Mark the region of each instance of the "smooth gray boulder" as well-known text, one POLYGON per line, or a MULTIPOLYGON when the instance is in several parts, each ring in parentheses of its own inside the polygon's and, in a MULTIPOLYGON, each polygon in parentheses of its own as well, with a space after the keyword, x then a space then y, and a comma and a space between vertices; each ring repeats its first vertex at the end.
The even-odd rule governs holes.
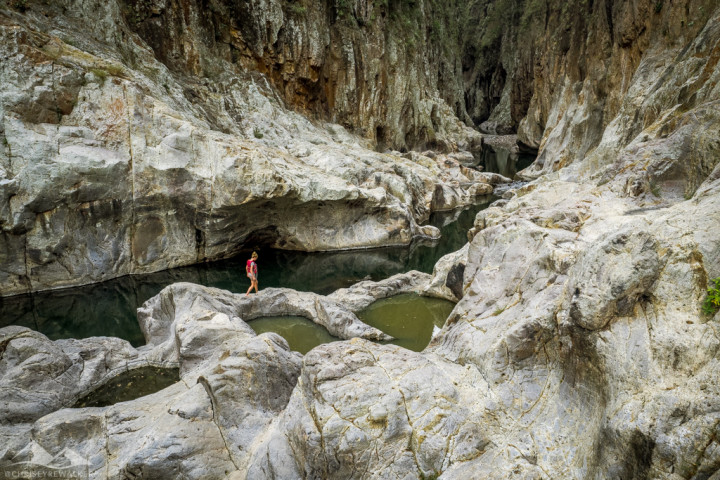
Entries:
POLYGON ((611 318, 629 313, 642 295, 649 292, 663 265, 657 252, 658 243, 650 234, 634 226, 630 229, 613 233, 589 249, 578 262, 578 272, 574 273, 576 279, 571 286, 573 293, 570 310, 570 317, 580 326, 587 329, 594 330, 604 327, 611 318))
POLYGON ((67 340, 49 341, 44 335, 26 328, 11 326, 0 330, 0 422, 25 423, 34 421, 46 414, 73 403, 81 396, 106 380, 128 369, 149 365, 162 365, 145 359, 127 341, 116 338, 97 337, 80 340, 67 340))
MULTIPOLYGON (((246 478, 415 478, 430 477, 442 472, 447 463, 459 458, 472 458, 481 454, 488 443, 479 424, 472 422, 472 412, 462 406, 468 400, 455 388, 453 375, 434 363, 432 358, 391 345, 381 346, 359 339, 348 342, 328 344, 314 349, 304 358, 302 374, 288 406, 273 427, 273 431, 254 454, 246 478)), ((482 380, 475 375, 469 374, 474 380, 482 380)))

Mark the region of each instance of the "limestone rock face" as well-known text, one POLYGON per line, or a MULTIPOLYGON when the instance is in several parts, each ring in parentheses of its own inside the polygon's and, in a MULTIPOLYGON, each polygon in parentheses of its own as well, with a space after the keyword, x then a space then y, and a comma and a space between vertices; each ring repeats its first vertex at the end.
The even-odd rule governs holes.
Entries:
MULTIPOLYGON (((32 440, 52 455, 69 449, 87 460, 89 478, 125 478, 132 476, 166 477, 173 472, 193 478, 221 478, 245 464, 250 446, 256 437, 286 403, 299 371, 299 354, 288 351, 286 342, 277 335, 267 334, 259 337, 242 334, 232 338, 225 333, 220 339, 214 336, 228 319, 217 313, 214 318, 200 319, 195 333, 203 336, 206 342, 220 341, 219 348, 230 348, 190 366, 185 364, 185 358, 181 354, 182 381, 154 394, 104 408, 65 409, 46 416, 34 424, 32 440)), ((11 448, 5 452, 5 458, 16 453, 11 448)), ((194 346, 191 341, 182 346, 194 346)))
POLYGON ((633 226, 632 230, 622 231, 595 245, 587 252, 585 258, 579 259, 579 272, 575 273, 576 278, 570 312, 570 316, 579 326, 592 330, 596 330, 605 326, 608 319, 630 311, 644 293, 649 292, 662 267, 657 250, 657 242, 647 233, 633 226))
MULTIPOLYGON (((473 458, 482 453, 488 442, 480 426, 472 421, 472 411, 462 405, 472 405, 453 384, 454 377, 425 356, 398 347, 373 345, 367 341, 354 341, 330 344, 313 349, 304 359, 302 374, 287 408, 276 424, 277 433, 271 433, 253 457, 246 478, 336 478, 340 477, 369 478, 406 477, 415 479, 439 474, 448 463, 459 458, 473 458), (354 386, 360 381, 362 388, 354 386)), ((480 377, 470 372, 469 378, 482 382, 480 377)), ((456 373, 466 370, 458 366, 456 373)))
MULTIPOLYGON (((502 69, 482 64, 467 75, 494 97, 473 96, 473 116, 492 110, 495 131, 516 121, 522 141, 542 151, 526 178, 541 177, 505 192, 504 199, 478 214, 467 247, 439 261, 432 277, 407 276, 356 286, 323 298, 276 289, 249 299, 187 285, 169 287, 139 313, 149 345, 138 350, 110 341, 50 341, 25 329, 2 329, 0 368, 6 421, 0 461, 9 461, 38 443, 55 455, 68 446, 88 457, 93 478, 227 476, 252 479, 321 478, 620 478, 709 479, 720 472, 720 347, 719 316, 701 312, 709 280, 720 276, 720 177, 718 131, 720 12, 713 1, 578 2, 564 9, 555 3, 524 19, 540 31, 517 57, 508 53, 504 29, 485 38, 485 48, 501 46, 502 69), (417 353, 359 338, 318 347, 302 358, 274 334, 254 335, 239 319, 269 311, 304 312, 350 333, 377 334, 352 322, 353 308, 411 287, 459 302, 426 351, 417 353), (179 364, 183 381, 158 394, 104 409, 59 410, 78 388, 103 379, 108 348, 111 365, 134 358, 179 364)), ((42 19, 14 13, 3 18, 4 49, 18 48, 2 74, 23 84, 3 97, 4 170, 11 173, 0 184, 8 205, 1 204, 5 284, 12 287, 53 268, 71 270, 48 232, 71 234, 96 218, 70 214, 72 202, 91 202, 97 178, 114 177, 119 199, 132 183, 132 212, 111 202, 95 206, 133 219, 129 240, 109 252, 152 264, 187 251, 162 239, 179 238, 203 252, 226 252, 240 235, 244 208, 275 203, 278 212, 327 227, 335 200, 354 213, 352 223, 370 233, 302 231, 286 234, 278 225, 250 217, 262 230, 246 233, 289 245, 392 236, 373 225, 390 226, 396 239, 419 234, 416 221, 432 209, 465 201, 473 192, 461 179, 489 185, 462 170, 466 155, 380 155, 362 148, 359 140, 333 124, 328 132, 281 108, 257 75, 235 89, 231 78, 185 90, 140 42, 121 51, 141 66, 107 75, 86 72, 96 97, 122 99, 133 108, 121 111, 126 127, 99 135, 94 126, 110 125, 91 114, 90 87, 77 87, 72 65, 94 65, 102 50, 90 59, 41 32, 42 19), (42 183, 48 158, 86 165, 72 183, 42 183), (254 112, 243 137, 213 95, 213 88, 254 112), (268 182, 232 183, 233 168, 268 182), (131 158, 134 175, 119 176, 114 168, 131 158), (193 228, 175 219, 190 204, 193 228), (23 185, 41 182, 41 197, 26 194, 23 185), (85 148, 114 151, 97 160, 85 148), (230 227, 233 241, 210 235, 230 227), (47 69, 58 74, 50 96, 47 69), (20 137, 24 156, 9 153, 20 137), (300 139, 284 146, 290 131, 300 139), (67 113, 76 91, 79 103, 67 113), (151 209, 164 204, 163 216, 151 209)), ((258 1, 265 13, 235 33, 248 58, 280 60, 277 51, 266 52, 283 34, 286 6, 258 1)), ((131 15, 112 1, 97 24, 131 15)), ((133 28, 143 36, 144 23, 168 14, 161 11, 138 19, 133 28)), ((480 3, 489 21, 505 2, 480 3)), ((316 59, 323 40, 321 30, 307 46, 316 59)), ((112 45, 120 44, 118 30, 108 29, 100 36, 112 45)), ((201 69, 203 55, 189 56, 189 67, 201 69)), ((354 2, 353 19, 367 11, 354 2)), ((523 8, 538 7, 543 2, 523 2, 523 8)), ((343 63, 360 59, 349 51, 343 63)), ((71 7, 80 13, 91 1, 71 7)))
POLYGON ((453 12, 424 1, 410 4, 356 0, 340 3, 325 0, 300 4, 271 0, 252 2, 214 1, 209 9, 205 3, 189 0, 154 5, 122 0, 117 3, 130 28, 150 47, 157 58, 172 70, 188 74, 213 77, 227 65, 236 70, 252 70, 262 72, 278 91, 278 96, 298 109, 353 128, 365 137, 373 139, 379 147, 401 150, 431 148, 447 149, 459 144, 469 147, 476 135, 464 133, 457 119, 466 117, 454 39, 449 34, 444 45, 437 45, 443 30, 452 30, 457 21, 453 12))
MULTIPOLYGON (((654 156, 642 155, 654 165, 648 172, 655 182, 675 183, 674 188, 685 190, 684 194, 691 195, 697 185, 698 175, 676 174, 678 168, 704 171, 698 176, 704 178, 710 172, 704 160, 717 155, 665 137, 684 123, 686 128, 696 129, 695 135, 702 137, 706 134, 700 126, 716 122, 704 120, 717 100, 717 63, 718 14, 716 2, 699 0, 678 4, 649 1, 630 3, 579 5, 567 7, 569 15, 560 30, 546 29, 533 49, 520 49, 522 58, 542 58, 539 65, 527 61, 515 63, 521 71, 530 69, 532 81, 525 87, 533 91, 526 114, 519 122, 518 134, 523 143, 540 148, 540 154, 535 164, 524 172, 525 178, 533 178, 590 157, 593 162, 584 162, 586 175, 616 161, 622 150, 641 139, 646 142, 658 139, 654 156), (698 155, 683 168, 673 161, 673 167, 668 170, 667 159, 692 156, 698 155), (688 185, 678 185, 676 179, 686 177, 688 185)), ((548 10, 544 19, 553 21, 553 14, 548 10)), ((554 15, 555 21, 563 21, 562 15, 554 15)), ((707 139, 716 134, 710 130, 707 139)))
MULTIPOLYGON (((615 195, 612 183, 599 187, 549 180, 536 182, 490 214, 481 213, 468 250, 439 263, 433 283, 452 261, 464 260, 463 296, 445 326, 422 354, 356 340, 318 347, 304 358, 301 376, 288 405, 252 458, 246 478, 340 477, 383 478, 390 476, 457 478, 633 478, 673 478, 673 470, 686 477, 712 474, 719 468, 713 446, 720 393, 717 389, 717 320, 699 312, 708 278, 720 274, 717 238, 710 240, 708 232, 717 232, 719 197, 713 193, 660 209, 638 209, 638 199, 615 195)), ((708 179, 703 191, 715 191, 718 179, 708 179)))
POLYGON ((443 256, 435 265, 431 282, 425 288, 424 292, 430 295, 456 302, 462 298, 464 289, 463 279, 467 261, 468 249, 469 245, 466 246, 455 252, 443 256))
MULTIPOLYGON (((492 192, 493 176, 469 169, 447 155, 380 153, 370 149, 372 143, 339 125, 310 120, 281 103, 265 77, 249 74, 217 52, 204 58, 216 77, 189 76, 160 62, 144 41, 126 26, 139 27, 138 21, 122 2, 65 2, 61 5, 32 2, 23 13, 5 7, 0 13, 0 36, 2 45, 0 122, 0 294, 5 295, 97 282, 122 275, 154 271, 232 256, 248 244, 295 250, 318 251, 408 244, 415 237, 432 237, 438 232, 418 225, 434 211, 467 205, 492 192), (76 18, 97 18, 89 31, 76 18)), ((469 138, 463 148, 481 150, 480 134, 458 125, 456 138, 469 138)))
POLYGON ((0 360, 0 389, 3 393, 0 412, 3 423, 25 423, 33 421, 78 399, 81 395, 109 378, 134 365, 148 365, 127 342, 121 339, 96 337, 84 340, 61 340, 51 342, 43 335, 23 327, 10 327, 2 328, 0 340, 3 354, 0 360))
POLYGON ((157 479, 175 472, 194 478, 204 477, 220 478, 242 466, 252 442, 286 404, 299 372, 300 355, 289 351, 286 341, 274 334, 265 334, 259 337, 239 318, 195 306, 193 312, 175 320, 170 327, 174 331, 175 361, 165 361, 165 365, 180 365, 181 381, 155 394, 105 408, 59 409, 73 404, 84 386, 97 386, 112 376, 109 365, 131 368, 131 359, 138 366, 163 356, 162 348, 150 344, 137 351, 128 345, 116 345, 121 340, 100 338, 71 342, 85 347, 77 356, 63 341, 51 342, 39 334, 11 327, 3 329, 5 352, 1 361, 3 389, 7 389, 2 406, 4 443, 0 452, 0 467, 9 468, 36 444, 53 456, 69 449, 84 459, 90 478, 124 478, 143 474, 157 479), (94 359, 92 353, 104 360, 105 365, 94 359))

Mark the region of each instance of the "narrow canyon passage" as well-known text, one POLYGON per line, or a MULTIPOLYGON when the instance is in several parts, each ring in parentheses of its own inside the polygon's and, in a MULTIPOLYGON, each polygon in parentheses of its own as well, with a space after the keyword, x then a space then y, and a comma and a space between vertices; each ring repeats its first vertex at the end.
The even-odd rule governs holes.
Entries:
POLYGON ((717 480, 720 476, 720 5, 717 0, 475 0, 470 2, 429 0, 0 0, 0 478, 279 480, 338 479, 717 480), (245 259, 258 249, 260 294, 246 295, 245 259))

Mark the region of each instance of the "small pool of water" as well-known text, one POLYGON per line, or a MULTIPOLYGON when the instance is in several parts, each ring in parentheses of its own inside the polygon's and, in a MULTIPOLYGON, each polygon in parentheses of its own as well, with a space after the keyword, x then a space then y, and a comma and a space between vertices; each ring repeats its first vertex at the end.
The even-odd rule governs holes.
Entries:
POLYGON ((326 328, 313 322, 305 317, 295 316, 280 316, 276 317, 263 317, 247 322, 257 334, 268 332, 273 332, 277 333, 287 340, 291 350, 296 351, 304 355, 313 348, 322 344, 340 340, 340 339, 331 335, 326 328))
POLYGON ((484 171, 498 173, 511 179, 515 178, 517 173, 531 165, 536 159, 535 155, 520 153, 522 154, 513 154, 505 150, 494 151, 491 147, 483 151, 483 158, 481 163, 484 171))
POLYGON ((116 403, 133 400, 159 391, 179 381, 179 369, 151 367, 142 367, 121 373, 76 402, 73 408, 94 407, 105 407, 116 403))
POLYGON ((402 294, 376 301, 365 310, 358 313, 358 317, 364 322, 379 329, 397 339, 388 343, 391 343, 415 351, 422 351, 428 344, 432 336, 434 325, 441 329, 455 305, 454 303, 446 300, 421 296, 414 294, 402 294))
MULTIPOLYGON (((496 136, 488 136, 486 139, 486 144, 483 149, 481 158, 477 165, 482 166, 484 171, 498 173, 511 179, 516 179, 517 173, 531 165, 537 159, 537 152, 531 153, 522 150, 512 149, 501 140, 499 144, 491 139, 496 136)), ((512 140, 513 144, 517 139, 516 138, 512 140)), ((500 135, 497 139, 504 138, 500 135)))
MULTIPOLYGON (((0 297, 0 327, 11 325, 25 326, 45 334, 52 340, 64 338, 85 338, 93 336, 112 336, 128 340, 134 346, 142 346, 145 342, 137 321, 136 309, 166 286, 176 282, 188 282, 225 289, 234 292, 245 292, 250 284, 245 274, 245 262, 251 252, 245 252, 232 259, 173 269, 152 274, 127 276, 94 285, 9 297, 0 297)), ((488 197, 486 201, 465 209, 434 213, 428 223, 441 229, 442 238, 434 242, 415 242, 409 246, 348 251, 310 253, 264 249, 259 251, 259 288, 284 287, 324 294, 349 286, 368 277, 377 281, 412 269, 430 273, 439 258, 462 247, 467 241, 466 233, 472 226, 477 213, 488 206, 493 199, 488 197)))

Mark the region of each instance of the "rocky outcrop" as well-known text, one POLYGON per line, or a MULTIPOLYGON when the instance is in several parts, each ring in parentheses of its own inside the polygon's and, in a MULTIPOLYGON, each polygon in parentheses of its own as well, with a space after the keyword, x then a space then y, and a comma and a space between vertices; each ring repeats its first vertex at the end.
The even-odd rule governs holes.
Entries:
MULTIPOLYGON (((547 24, 530 40, 544 39, 547 51, 528 41, 540 64, 519 64, 497 98, 497 120, 519 118, 520 137, 541 149, 540 160, 525 175, 540 178, 507 191, 502 200, 478 214, 466 248, 439 261, 432 278, 417 287, 459 301, 448 321, 423 353, 357 339, 320 346, 300 359, 275 335, 254 336, 233 316, 236 308, 254 309, 261 296, 240 304, 224 297, 196 302, 197 310, 168 325, 173 307, 169 294, 151 305, 143 319, 152 349, 180 362, 183 382, 156 396, 104 409, 83 409, 71 415, 62 410, 18 426, 4 459, 26 450, 30 438, 56 453, 68 445, 92 459, 93 476, 197 475, 199 458, 210 459, 203 474, 218 479, 231 472, 238 478, 513 478, 715 478, 720 470, 719 312, 708 316, 701 309, 709 279, 720 276, 720 171, 718 149, 718 55, 720 12, 711 2, 580 2, 570 5, 524 2, 530 25, 547 24), (150 433, 150 418, 162 418, 162 435, 150 433), (515 98, 524 99, 529 115, 519 116, 515 98), (190 424, 201 432, 190 438, 190 424)), ((361 285, 332 296, 358 306, 386 295, 384 288, 361 285)), ((266 299, 296 302, 287 291, 269 291, 266 299)), ((2 362, 19 357, 13 340, 4 350, 2 362)), ((504 44, 505 30, 485 38, 489 45, 504 44)), ((514 14, 505 2, 493 2, 493 11, 514 14)), ((37 118, 51 118, 44 110, 22 109, 37 118)), ((412 282, 394 279, 384 285, 404 288, 412 282)), ((499 71, 492 84, 496 94, 504 76, 499 71)), ((24 383, 19 369, 8 378, 24 383)), ((408 162, 431 158, 409 154, 408 162)), ((78 378, 67 359, 69 378, 78 378)), ((190 294, 181 303, 192 306, 190 294)))
POLYGON ((43 335, 21 327, 0 328, 0 429, 6 441, 0 449, 0 470, 36 472, 44 466, 33 454, 35 444, 53 456, 69 450, 86 465, 89 478, 113 478, 130 475, 163 476, 174 470, 189 476, 208 475, 213 479, 246 466, 255 442, 286 405, 299 373, 300 354, 289 351, 287 342, 274 333, 257 336, 243 320, 270 315, 304 315, 327 327, 331 333, 345 339, 358 334, 382 341, 391 338, 360 321, 353 313, 377 299, 422 288, 428 282, 428 275, 413 271, 380 282, 366 282, 328 297, 284 289, 268 289, 250 297, 208 287, 179 283, 168 287, 138 310, 139 320, 148 344, 136 349, 121 339, 97 337, 83 340, 49 340, 43 335), (158 393, 105 408, 66 409, 81 397, 125 371, 149 365, 180 368, 180 382, 158 393), (19 462, 33 460, 23 467, 19 462), (168 454, 175 459, 168 465, 168 454))
POLYGON ((588 158, 577 179, 612 166, 624 148, 634 144, 652 156, 645 177, 629 179, 628 189, 647 191, 660 183, 679 198, 689 197, 713 168, 718 148, 710 141, 701 150, 679 140, 672 145, 663 139, 679 125, 712 124, 717 93, 716 6, 710 0, 695 0, 681 4, 644 0, 628 6, 606 1, 568 5, 543 2, 479 2, 449 7, 432 2, 281 2, 275 0, 244 5, 218 0, 202 6, 191 0, 151 3, 130 1, 66 2, 13 2, 2 10, 3 84, 0 161, 0 283, 3 295, 74 285, 232 256, 246 245, 270 245, 285 249, 324 250, 407 244, 431 211, 466 204, 490 187, 476 171, 457 169, 452 157, 382 155, 367 148, 463 150, 462 156, 478 156, 483 139, 457 119, 501 133, 516 130, 523 144, 541 151, 536 164, 522 174, 527 180, 588 158), (688 164, 667 169, 666 147, 675 159, 697 154, 688 164), (90 27, 73 19, 95 17, 90 27), (337 123, 310 122, 312 116, 337 123))
MULTIPOLYGON (((408 244, 415 237, 434 237, 435 230, 418 226, 433 211, 466 205, 491 192, 493 179, 446 156, 383 154, 368 149, 372 144, 336 124, 314 123, 283 105, 265 78, 227 67, 211 82, 205 77, 186 77, 159 62, 143 41, 125 27, 125 12, 117 3, 67 3, 64 7, 31 3, 23 14, 6 8, 0 12, 0 32, 4 60, 0 66, 3 90, 0 100, 0 291, 5 295, 101 281, 123 275, 147 272, 232 256, 248 245, 314 251, 408 244), (80 34, 74 16, 99 18, 88 34, 80 34)), ((481 142, 479 135, 458 125, 458 135, 472 138, 477 151, 481 142)), ((216 69, 228 63, 218 56, 216 69)))
MULTIPOLYGON (((60 409, 30 424, 24 423, 33 418, 7 417, 2 428, 11 434, 0 450, 0 468, 4 472, 39 473, 48 464, 34 453, 41 449, 49 458, 66 456, 71 466, 81 469, 86 478, 126 478, 130 476, 163 477, 173 472, 190 477, 220 478, 247 463, 248 452, 256 438, 286 404, 299 372, 300 355, 289 350, 286 342, 276 334, 255 335, 247 325, 222 313, 196 310, 193 318, 180 319, 175 326, 178 364, 181 368, 181 381, 157 393, 104 408, 60 409)), ((38 401, 31 396, 43 381, 39 375, 30 373, 26 408, 39 407, 38 401)), ((114 346, 107 343, 101 351, 107 355, 116 355, 114 346)), ((10 340, 11 352, 20 348, 19 340, 10 340)), ((2 365, 15 364, 13 357, 3 356, 2 365)), ((58 401, 62 401, 64 392, 53 389, 58 401)), ((82 369, 82 363, 75 362, 70 369, 82 369)), ((55 380, 54 372, 49 372, 46 382, 55 380)), ((51 347, 57 344, 44 338, 44 344, 51 347)), ((17 384, 16 390, 24 391, 25 385, 17 384)))
MULTIPOLYGON (((684 478, 708 477, 720 468, 714 453, 719 393, 712 385, 717 383, 717 318, 703 316, 700 309, 708 276, 720 274, 717 239, 709 240, 708 233, 717 231, 719 197, 711 193, 667 208, 638 209, 638 200, 614 195, 609 184, 598 187, 555 181, 538 182, 500 207, 482 212, 465 258, 463 296, 443 330, 423 354, 362 342, 327 344, 306 355, 298 384, 287 407, 251 463, 247 478, 331 477, 383 478, 394 473, 419 478, 437 475, 441 478, 504 478, 519 474, 531 478, 663 478, 679 470, 684 478)), ((704 192, 718 189, 717 180, 710 178, 704 192)))
MULTIPOLYGON (((638 2, 596 2, 562 6, 562 13, 550 7, 529 19, 536 30, 545 22, 546 27, 529 49, 518 49, 524 59, 518 62, 518 75, 532 92, 526 113, 517 125, 521 142, 540 148, 540 154, 534 166, 524 173, 526 178, 533 178, 586 158, 593 158, 592 162, 585 162, 595 173, 614 160, 642 132, 654 131, 650 138, 663 135, 660 131, 674 131, 680 111, 692 110, 701 117, 717 98, 717 3, 703 0, 678 3, 646 0, 638 2)), ((699 151, 685 147, 676 148, 680 156, 699 151)), ((700 177, 704 178, 712 170, 705 167, 700 177)), ((687 189, 686 194, 691 195, 696 184, 687 189)))
MULTIPOLYGON (((154 325, 143 316, 151 350, 176 353, 184 381, 158 394, 111 407, 55 412, 33 423, 33 440, 54 453, 68 447, 90 458, 94 477, 118 477, 127 472, 151 471, 158 477, 169 471, 194 472, 202 456, 209 476, 217 479, 233 470, 238 478, 354 477, 381 478, 394 474, 420 478, 503 478, 518 474, 531 478, 663 478, 678 472, 685 478, 710 477, 720 466, 714 453, 719 398, 717 317, 703 316, 700 308, 709 276, 720 275, 720 246, 717 241, 720 179, 710 175, 693 199, 671 205, 647 206, 656 198, 617 195, 614 190, 625 182, 623 172, 602 186, 546 178, 520 188, 504 204, 481 212, 467 250, 440 263, 433 278, 439 278, 445 264, 464 261, 461 299, 442 331, 422 354, 359 339, 322 345, 301 358, 290 354, 277 335, 255 336, 233 316, 232 295, 180 284, 172 288, 190 292, 176 302, 165 293, 146 309, 174 316, 173 336, 165 323, 154 325), (285 388, 272 383, 277 377, 262 369, 281 363, 285 388), (188 419, 204 432, 202 445, 189 438, 188 419), (283 393, 252 401, 255 391, 283 393), (160 348, 168 337, 174 337, 175 349, 160 348), (149 417, 158 419, 152 437, 147 427, 149 417), (240 388, 238 378, 252 378, 256 383, 240 388), (179 455, 165 455, 172 441, 179 455), (173 308, 191 314, 175 316, 173 308)), ((427 278, 411 275, 337 291, 331 298, 345 298, 352 309, 405 287, 431 288, 427 278)), ((13 455, 27 447, 29 425, 15 437, 13 455)), ((284 292, 270 290, 268 300, 284 292)))
POLYGON ((178 321, 195 321, 199 311, 204 310, 226 314, 231 318, 241 318, 246 321, 268 316, 301 316, 309 319, 327 329, 329 333, 339 338, 348 339, 358 337, 376 341, 391 340, 389 336, 359 320, 356 314, 378 300, 399 294, 423 291, 430 280, 430 275, 415 270, 377 282, 363 281, 347 289, 340 289, 326 296, 284 288, 267 288, 254 295, 234 294, 224 290, 187 283, 178 283, 168 286, 138 309, 138 320, 149 346, 167 352, 167 358, 173 359, 176 351, 174 330, 178 321))
POLYGON ((269 1, 244 3, 222 0, 205 3, 192 0, 172 1, 157 5, 131 0, 119 1, 123 17, 133 31, 151 48, 158 59, 172 70, 186 74, 211 77, 226 68, 262 72, 287 104, 301 111, 351 128, 364 137, 372 139, 378 147, 402 150, 432 148, 448 151, 456 146, 469 150, 481 146, 463 133, 456 119, 466 117, 455 38, 451 36, 457 22, 454 12, 432 2, 376 2, 368 0, 300 2, 269 1))

